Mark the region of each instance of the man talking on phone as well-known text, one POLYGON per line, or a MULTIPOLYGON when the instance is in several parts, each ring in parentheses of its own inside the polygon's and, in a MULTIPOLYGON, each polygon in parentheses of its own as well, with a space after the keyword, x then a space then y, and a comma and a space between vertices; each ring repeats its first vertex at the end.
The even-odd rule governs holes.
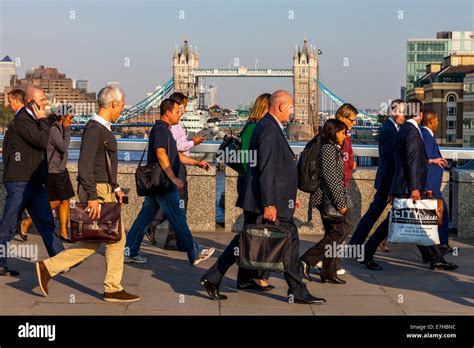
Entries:
MULTIPOLYGON (((8 128, 4 141, 3 148, 4 175, 3 182, 7 193, 2 220, 0 224, 0 246, 7 251, 8 245, 20 219, 22 211, 27 209, 33 221, 45 244, 49 256, 54 256, 64 250, 58 234, 55 230, 55 225, 49 202, 48 195, 45 185, 48 174, 48 167, 46 157, 46 153, 50 132, 50 125, 45 114, 46 98, 44 93, 40 88, 28 87, 25 93, 26 106, 19 110, 8 128)), ((18 276, 19 272, 8 268, 7 263, 6 252, 0 255, 0 276, 18 276)))

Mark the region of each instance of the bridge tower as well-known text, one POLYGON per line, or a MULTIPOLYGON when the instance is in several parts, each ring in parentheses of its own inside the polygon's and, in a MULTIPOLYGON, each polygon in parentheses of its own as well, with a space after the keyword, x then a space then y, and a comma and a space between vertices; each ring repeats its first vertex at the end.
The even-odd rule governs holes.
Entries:
POLYGON ((175 92, 180 92, 191 98, 195 98, 197 95, 197 88, 198 84, 194 72, 199 66, 199 59, 197 49, 196 47, 193 53, 191 46, 186 39, 180 49, 179 54, 176 46, 173 55, 173 67, 174 89, 175 92))
POLYGON ((319 64, 316 51, 313 46, 308 47, 306 36, 303 45, 301 48, 296 45, 293 57, 293 71, 294 103, 294 122, 300 124, 293 127, 294 133, 311 132, 305 136, 312 136, 317 132, 318 120, 318 101, 317 84, 314 79, 318 79, 319 64))

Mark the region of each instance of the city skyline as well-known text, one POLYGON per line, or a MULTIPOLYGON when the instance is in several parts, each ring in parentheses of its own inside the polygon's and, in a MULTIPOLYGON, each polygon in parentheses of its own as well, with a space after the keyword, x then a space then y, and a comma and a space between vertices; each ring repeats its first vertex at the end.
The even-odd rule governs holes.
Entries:
MULTIPOLYGON (((89 81, 90 90, 96 92, 109 81, 119 81, 127 96, 127 104, 134 104, 143 98, 158 85, 164 84, 172 75, 172 57, 175 45, 179 47, 185 38, 199 50, 201 68, 236 68, 235 64, 254 68, 256 63, 258 68, 290 68, 295 45, 302 45, 304 37, 322 51, 320 57, 320 80, 343 98, 361 108, 377 108, 389 98, 398 98, 405 79, 406 40, 413 38, 434 38, 438 31, 472 30, 473 7, 471 1, 456 0, 445 3, 440 1, 398 2, 368 0, 355 2, 343 1, 299 1, 219 2, 123 1, 72 1, 68 2, 50 1, 38 2, 1 0, 0 5, 0 54, 20 59, 17 75, 22 78, 27 70, 43 65, 57 68, 71 78, 89 81), (9 16, 20 12, 29 25, 25 27, 15 26, 16 16, 9 16)), ((217 83, 217 104, 233 107, 251 101, 260 93, 283 88, 292 91, 291 78, 230 79, 226 78, 205 79, 206 84, 217 83)))

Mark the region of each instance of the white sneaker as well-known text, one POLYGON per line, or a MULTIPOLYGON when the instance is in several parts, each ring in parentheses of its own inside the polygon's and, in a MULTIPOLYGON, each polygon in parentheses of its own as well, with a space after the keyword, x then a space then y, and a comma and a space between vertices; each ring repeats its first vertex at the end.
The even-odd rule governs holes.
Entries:
POLYGON ((316 264, 316 268, 321 269, 322 269, 322 261, 320 261, 316 264))
POLYGON ((138 255, 131 257, 125 256, 124 261, 124 263, 132 263, 141 264, 145 264, 149 262, 149 259, 146 257, 138 255))
POLYGON ((195 266, 207 259, 215 252, 215 248, 212 247, 208 249, 202 249, 198 256, 193 263, 193 266, 195 266))
POLYGON ((346 272, 347 271, 343 268, 342 268, 338 270, 337 271, 337 275, 344 275, 346 272))

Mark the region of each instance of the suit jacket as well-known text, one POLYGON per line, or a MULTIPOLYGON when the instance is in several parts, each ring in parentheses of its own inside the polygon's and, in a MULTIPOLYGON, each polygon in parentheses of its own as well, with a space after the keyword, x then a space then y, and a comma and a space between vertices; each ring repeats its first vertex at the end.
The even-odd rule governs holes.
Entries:
POLYGON ((381 129, 378 142, 379 154, 379 161, 374 186, 377 190, 388 195, 390 191, 393 174, 395 170, 394 161, 394 155, 397 135, 399 134, 393 122, 388 118, 384 123, 381 129))
MULTIPOLYGON (((436 193, 440 193, 442 181, 443 173, 444 169, 434 164, 428 164, 428 176, 424 190, 432 190, 434 194, 436 193)), ((428 159, 434 159, 442 157, 440 152, 439 147, 435 139, 431 134, 426 128, 422 127, 421 130, 425 147, 426 152, 428 159)))
POLYGON ((422 137, 418 129, 411 122, 405 122, 398 133, 396 141, 394 159, 395 170, 393 178, 390 192, 393 196, 397 197, 410 195, 412 190, 417 189, 421 191, 425 188, 428 171, 428 161, 422 137))
POLYGON ((45 183, 48 175, 48 167, 46 157, 46 149, 48 144, 50 131, 50 124, 46 118, 36 119, 23 107, 14 118, 9 127, 4 139, 3 146, 3 155, 4 169, 3 182, 25 182, 29 181, 40 184, 45 183))
POLYGON ((255 166, 250 166, 244 177, 243 187, 239 195, 237 202, 237 206, 243 208, 244 210, 263 214, 264 207, 271 206, 276 206, 278 217, 292 218, 295 207, 297 187, 297 175, 296 158, 287 141, 278 123, 270 113, 267 113, 257 124, 250 141, 249 151, 255 151, 257 160, 255 166))

